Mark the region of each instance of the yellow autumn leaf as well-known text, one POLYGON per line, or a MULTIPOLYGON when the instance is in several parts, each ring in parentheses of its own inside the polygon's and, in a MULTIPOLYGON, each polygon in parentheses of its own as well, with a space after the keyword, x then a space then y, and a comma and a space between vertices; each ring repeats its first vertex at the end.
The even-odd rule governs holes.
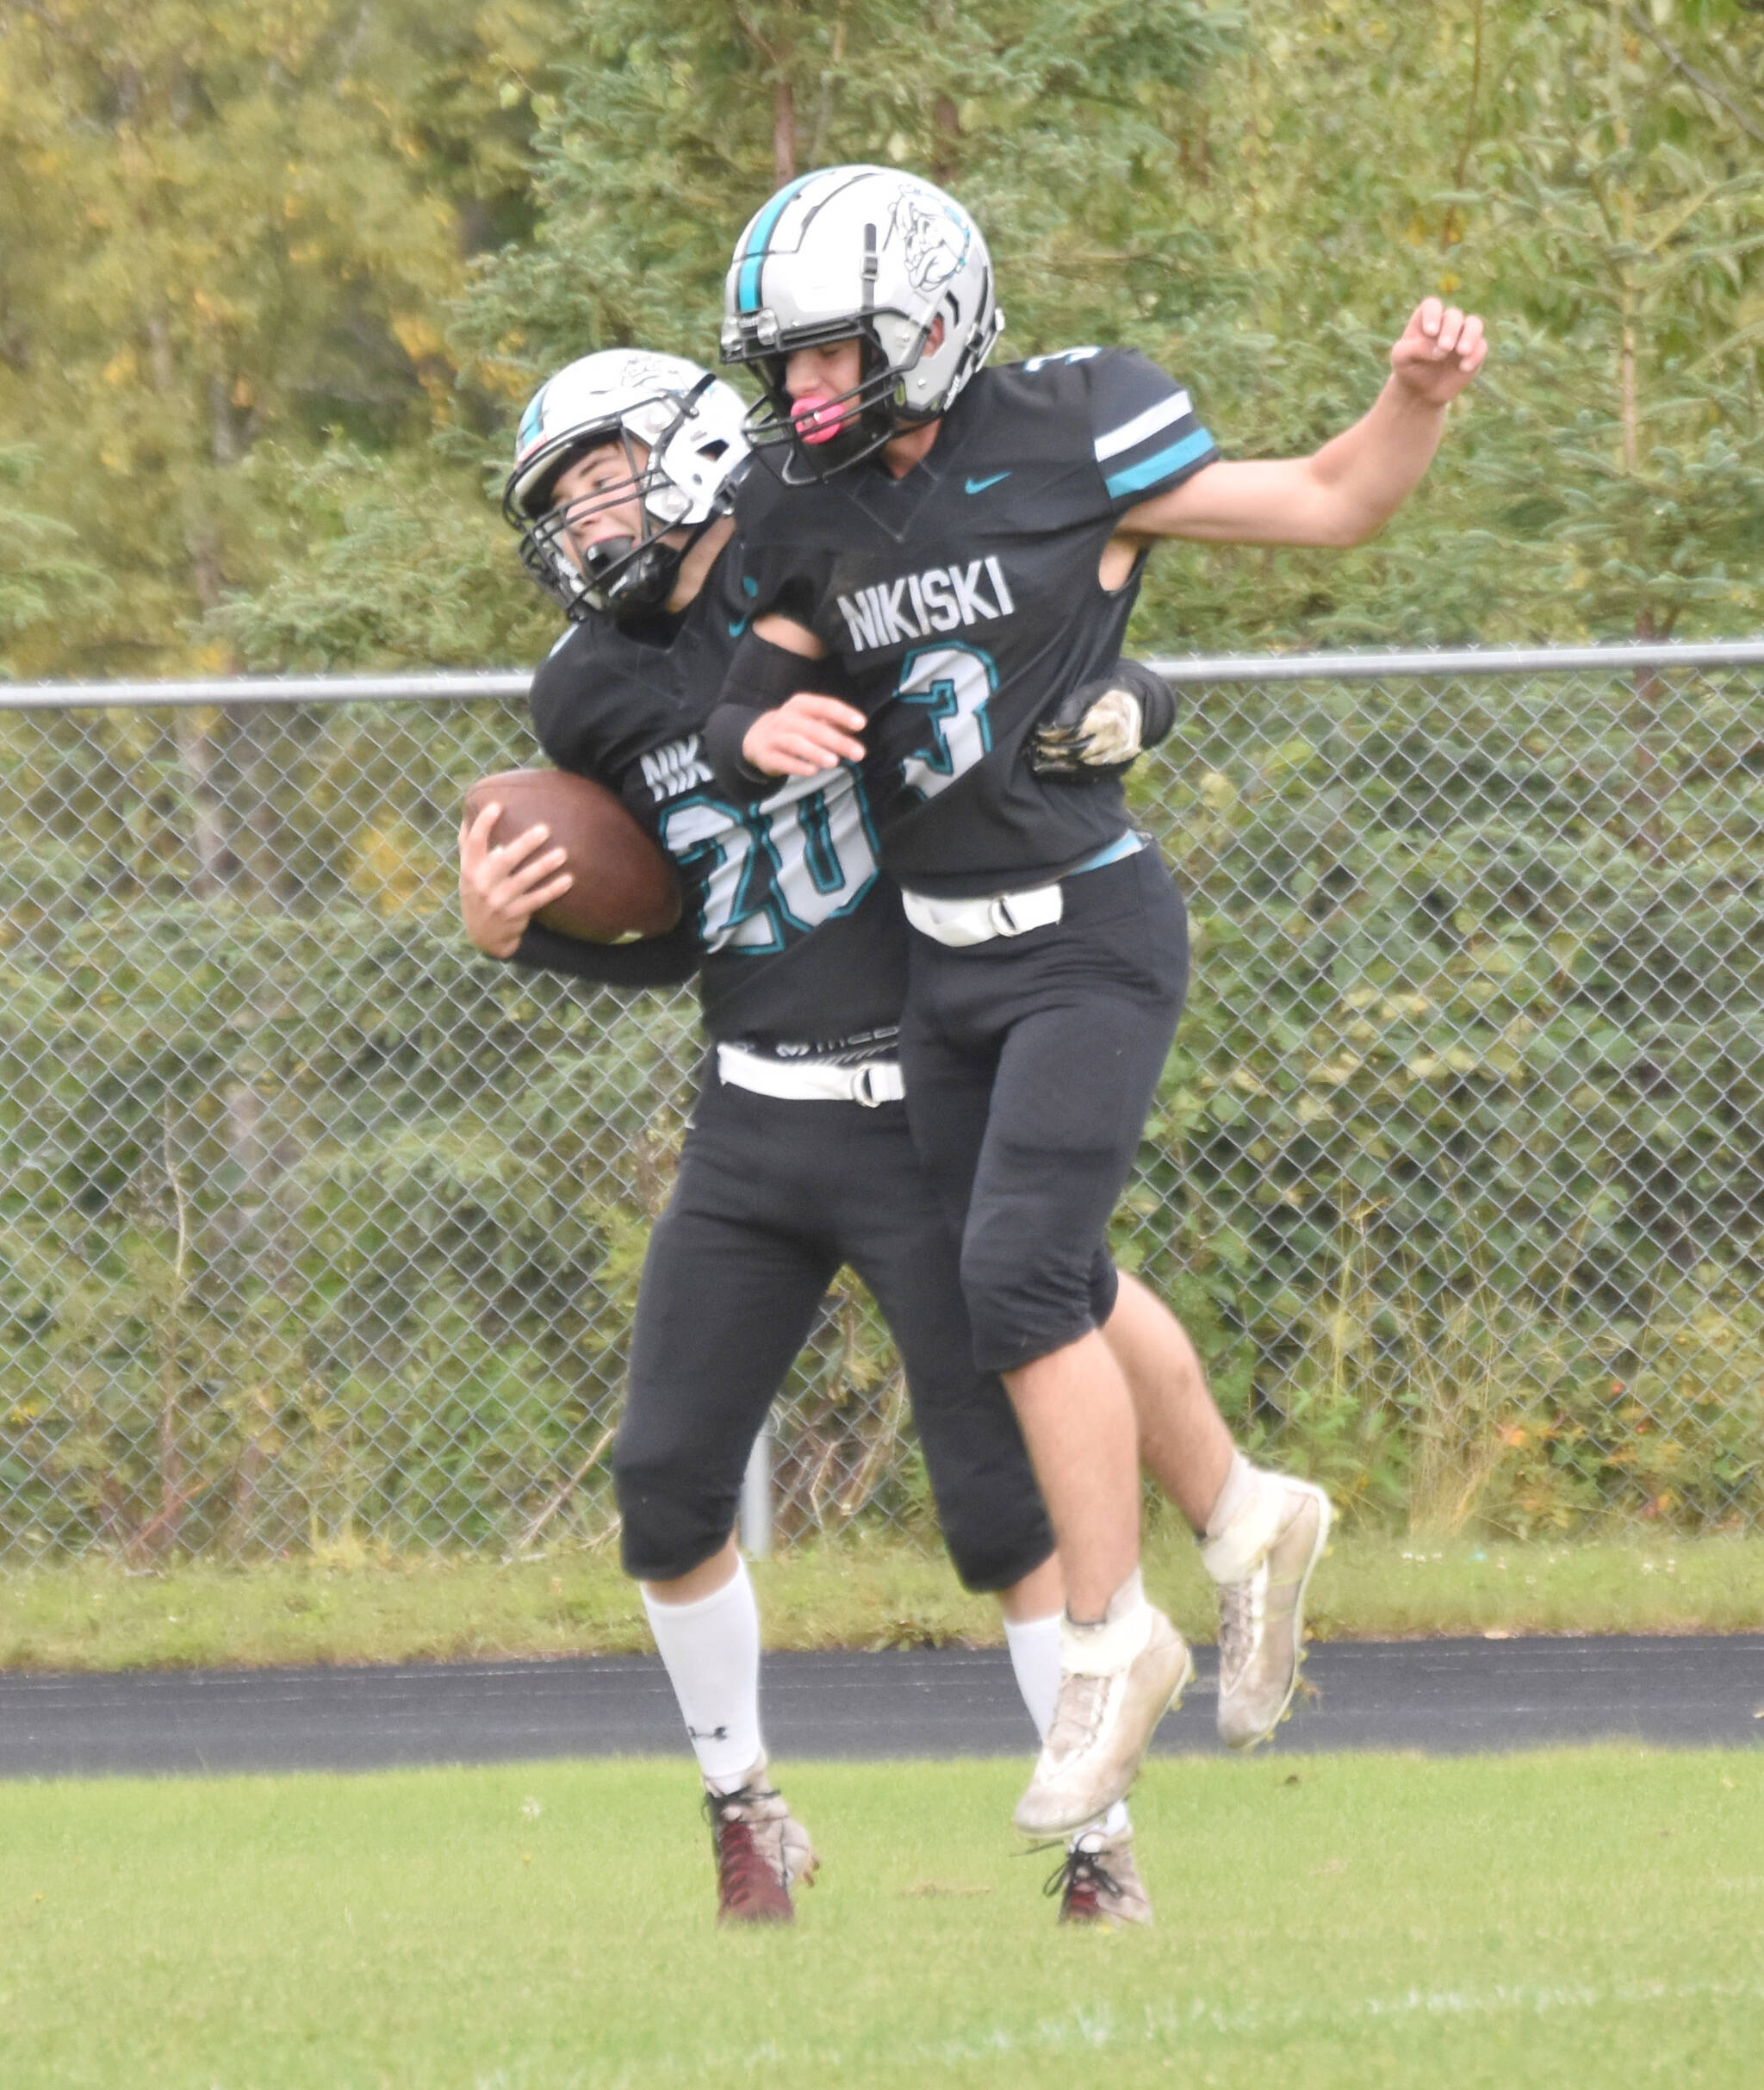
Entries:
POLYGON ((444 355, 444 344, 437 328, 421 314, 406 312, 394 314, 391 321, 392 330, 401 346, 413 362, 444 355))
POLYGON ((349 854, 348 884, 357 897, 385 917, 410 911, 426 899, 429 911, 444 903, 444 888, 436 876, 441 868, 441 858, 407 824, 394 815, 378 825, 366 825, 358 830, 349 854))

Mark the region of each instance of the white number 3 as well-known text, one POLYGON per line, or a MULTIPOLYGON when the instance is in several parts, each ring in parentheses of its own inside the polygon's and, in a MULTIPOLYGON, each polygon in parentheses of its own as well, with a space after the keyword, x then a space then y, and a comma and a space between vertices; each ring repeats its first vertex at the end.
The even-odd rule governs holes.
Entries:
POLYGON ((991 745, 988 704, 997 686, 997 669, 989 654, 961 644, 916 650, 906 657, 896 694, 900 700, 928 707, 933 728, 932 743, 903 759, 903 781, 927 799, 935 797, 981 760, 991 745))

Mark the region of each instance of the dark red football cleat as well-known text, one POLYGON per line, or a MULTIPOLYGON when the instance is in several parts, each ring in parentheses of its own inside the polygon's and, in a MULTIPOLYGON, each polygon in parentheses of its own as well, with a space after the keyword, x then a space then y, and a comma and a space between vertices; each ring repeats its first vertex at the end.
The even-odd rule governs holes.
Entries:
POLYGON ((811 1883, 817 1862, 805 1829, 792 1816, 786 1801, 765 1779, 766 1763, 762 1757, 737 1789, 724 1795, 706 1791, 705 1807, 711 1827, 718 1888, 719 1924, 790 1923, 795 1919, 790 1888, 799 1882, 811 1883))

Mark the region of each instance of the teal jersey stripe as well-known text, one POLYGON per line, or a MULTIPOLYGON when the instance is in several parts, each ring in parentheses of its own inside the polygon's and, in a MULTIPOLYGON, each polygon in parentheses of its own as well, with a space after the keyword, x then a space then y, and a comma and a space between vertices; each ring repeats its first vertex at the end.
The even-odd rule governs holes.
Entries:
POLYGON ((1145 460, 1106 478, 1105 489, 1111 499, 1143 489, 1181 469, 1214 446, 1210 432, 1200 427, 1174 445, 1145 460))
POLYGON ((788 183, 769 201, 755 221, 738 281, 737 292, 738 311, 746 314, 758 309, 761 274, 767 239, 792 197, 811 177, 804 176, 788 183))

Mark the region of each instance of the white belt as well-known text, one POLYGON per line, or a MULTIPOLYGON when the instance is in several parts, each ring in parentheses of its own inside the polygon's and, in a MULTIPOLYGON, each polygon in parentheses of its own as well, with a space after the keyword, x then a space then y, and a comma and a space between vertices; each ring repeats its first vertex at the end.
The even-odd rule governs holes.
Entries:
MULTIPOLYGON (((1010 893, 960 899, 941 899, 903 889, 904 910, 911 926, 951 949, 968 947, 998 938, 1016 936, 1034 929, 1056 924, 1064 917, 1061 881, 1010 893)), ((1131 830, 1065 874, 1069 879, 1134 855, 1146 846, 1146 837, 1131 830)))
POLYGON ((1022 934, 1062 920, 1063 894, 1059 882, 998 895, 966 899, 938 899, 905 890, 902 894, 905 915, 914 928, 947 947, 961 948, 1022 934))
POLYGON ((720 1081, 764 1095, 785 1099, 854 1101, 867 1107, 904 1099, 904 1085, 899 1065, 892 1060, 874 1060, 849 1067, 811 1061, 780 1061, 730 1044, 717 1044, 717 1064, 720 1081))

